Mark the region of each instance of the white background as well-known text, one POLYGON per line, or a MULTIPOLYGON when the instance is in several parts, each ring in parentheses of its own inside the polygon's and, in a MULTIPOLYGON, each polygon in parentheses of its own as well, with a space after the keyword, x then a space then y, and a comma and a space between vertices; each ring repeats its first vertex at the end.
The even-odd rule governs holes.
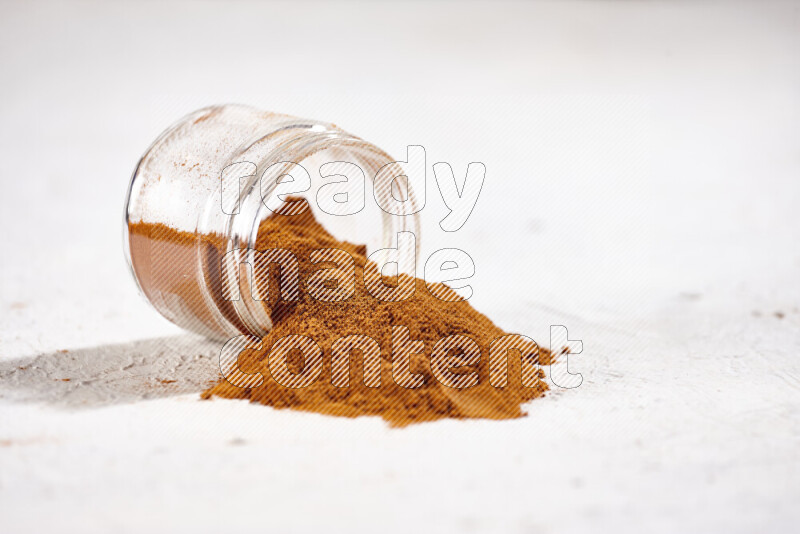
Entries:
POLYGON ((228 532, 247 527, 249 531, 428 531, 793 531, 800 520, 800 246, 800 52, 799 2, 318 3, 20 2, 0 3, 0 463, 0 532, 228 532), (392 431, 379 419, 339 419, 225 401, 200 402, 198 393, 213 371, 213 353, 159 317, 137 294, 122 257, 121 218, 128 177, 141 153, 166 125, 196 108, 221 102, 240 102, 275 111, 332 121, 403 159, 407 144, 425 145, 430 164, 447 160, 462 177, 470 160, 486 163, 486 184, 471 219, 455 236, 436 230, 445 208, 431 187, 424 216, 423 249, 456 246, 470 252, 477 266, 473 304, 503 327, 548 342, 549 324, 564 324, 585 349, 569 361, 584 383, 532 402, 524 419, 503 422, 445 421, 392 431))

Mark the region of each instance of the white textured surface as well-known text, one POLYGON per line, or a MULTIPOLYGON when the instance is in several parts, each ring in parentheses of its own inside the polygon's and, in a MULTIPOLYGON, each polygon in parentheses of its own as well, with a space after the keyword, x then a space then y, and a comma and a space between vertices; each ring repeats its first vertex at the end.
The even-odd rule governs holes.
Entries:
POLYGON ((279 531, 701 531, 794 531, 800 518, 800 299, 797 201, 800 197, 800 17, 797 3, 584 3, 485 5, 170 4, 5 3, 0 21, 0 180, 0 396, 0 532, 229 532, 236 528, 279 531), (458 176, 472 160, 486 163, 487 181, 473 216, 454 237, 435 232, 444 209, 435 189, 429 188, 423 247, 457 246, 475 258, 474 303, 502 326, 544 340, 550 324, 565 324, 585 348, 571 363, 585 377, 582 386, 533 402, 526 419, 504 422, 443 422, 390 431, 379 420, 345 420, 219 401, 199 402, 197 392, 213 361, 183 357, 192 341, 157 316, 136 294, 122 259, 120 223, 127 178, 139 155, 164 127, 195 107, 237 100, 266 109, 331 121, 397 155, 409 144, 423 144, 431 163, 448 160, 458 176))

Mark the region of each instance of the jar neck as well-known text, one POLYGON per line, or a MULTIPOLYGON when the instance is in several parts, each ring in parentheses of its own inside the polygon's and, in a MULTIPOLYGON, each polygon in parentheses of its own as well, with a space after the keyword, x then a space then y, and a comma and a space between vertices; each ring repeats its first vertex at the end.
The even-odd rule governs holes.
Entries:
MULTIPOLYGON (((242 183, 238 199, 238 211, 232 215, 223 214, 218 197, 206 209, 205 224, 215 226, 226 242, 226 255, 220 271, 222 288, 237 289, 239 298, 231 301, 241 324, 245 326, 249 334, 262 337, 272 329, 271 318, 262 303, 252 298, 254 281, 240 274, 240 266, 244 263, 254 266, 260 222, 272 214, 264 200, 273 196, 278 177, 286 174, 295 163, 301 165, 312 157, 326 151, 336 155, 336 159, 352 161, 361 167, 370 183, 381 168, 395 162, 385 151, 329 123, 294 119, 274 126, 269 131, 244 144, 226 165, 241 162, 255 163, 256 172, 242 183)), ((398 217, 382 212, 384 235, 383 249, 390 247, 397 231, 412 231, 418 234, 418 216, 414 214, 404 217, 398 217)), ((319 168, 307 168, 308 173, 317 173, 319 168)), ((409 198, 415 202, 415 197, 410 193, 409 198)))

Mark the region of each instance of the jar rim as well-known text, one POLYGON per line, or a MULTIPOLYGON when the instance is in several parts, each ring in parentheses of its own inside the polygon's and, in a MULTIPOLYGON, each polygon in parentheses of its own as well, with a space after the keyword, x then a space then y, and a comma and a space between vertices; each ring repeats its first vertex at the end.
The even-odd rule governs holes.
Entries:
MULTIPOLYGON (((376 174, 384 165, 397 164, 395 160, 380 148, 329 123, 300 119, 286 121, 277 128, 263 135, 257 135, 224 165, 235 163, 238 156, 279 132, 298 130, 298 135, 288 138, 266 154, 255 164, 257 170, 240 195, 239 201, 241 208, 238 213, 230 216, 226 222, 226 252, 246 250, 245 256, 241 257, 234 252, 235 261, 231 262, 225 272, 228 280, 223 283, 242 284, 241 293, 251 294, 250 280, 239 280, 239 265, 244 262, 254 265, 254 257, 260 222, 271 213, 264 201, 265 196, 260 183, 265 171, 275 163, 299 164, 328 149, 342 149, 355 152, 354 156, 371 155, 379 164, 371 165, 376 174)), ((418 209, 412 209, 408 215, 396 216, 382 210, 383 240, 382 250, 389 248, 396 232, 411 231, 415 234, 414 262, 420 250, 418 209)), ((243 323, 253 330, 252 335, 265 336, 272 327, 271 318, 267 329, 259 327, 265 322, 262 306, 247 297, 232 302, 243 323)), ((409 200, 416 205, 416 197, 409 185, 409 200)), ((271 184, 270 193, 277 184, 271 184)), ((370 181, 375 180, 372 174, 370 181)))

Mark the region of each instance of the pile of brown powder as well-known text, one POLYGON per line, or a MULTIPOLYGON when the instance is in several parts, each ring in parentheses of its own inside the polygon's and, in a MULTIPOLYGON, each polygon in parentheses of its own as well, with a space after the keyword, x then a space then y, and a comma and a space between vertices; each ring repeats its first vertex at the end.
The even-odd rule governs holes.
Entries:
MULTIPOLYGON (((261 349, 242 352, 239 358, 239 368, 246 373, 261 372, 265 381, 260 387, 249 389, 238 388, 224 379, 203 394, 203 398, 219 397, 248 400, 281 409, 286 408, 349 417, 380 415, 394 427, 444 418, 472 418, 505 419, 524 416, 520 405, 543 394, 547 387, 539 370, 533 387, 523 387, 520 357, 512 351, 508 359, 508 381, 506 387, 496 388, 489 383, 488 343, 505 333, 467 302, 445 302, 431 295, 423 280, 416 279, 416 290, 411 298, 397 302, 384 302, 376 299, 367 292, 363 280, 363 270, 366 263, 365 248, 336 240, 307 212, 293 216, 274 215, 263 221, 259 230, 256 250, 279 248, 294 252, 300 263, 301 290, 299 301, 277 301, 277 268, 270 273, 270 301, 274 328, 263 340, 261 349), (278 384, 270 377, 268 358, 271 347, 278 339, 291 334, 309 336, 323 349, 323 373, 313 384, 305 388, 291 389, 278 384), (355 296, 347 300, 336 302, 321 302, 310 297, 303 284, 310 274, 331 265, 311 263, 309 254, 319 248, 336 248, 346 250, 353 256, 356 266, 355 296), (440 339, 453 334, 469 335, 481 347, 481 359, 477 365, 457 368, 458 374, 477 370, 479 385, 460 390, 442 385, 432 374, 429 360, 432 348, 440 339), (331 345, 338 339, 349 334, 367 334, 378 342, 381 348, 381 386, 374 388, 364 385, 363 353, 354 349, 351 354, 349 387, 336 387, 331 382, 331 345), (424 385, 416 389, 403 388, 392 379, 391 329, 393 325, 408 327, 412 340, 422 340, 425 345, 425 352, 411 356, 411 372, 423 375, 424 385)), ((289 370, 300 372, 304 366, 299 351, 293 351, 295 358, 289 358, 289 370)), ((542 366, 550 363, 550 352, 540 347, 528 358, 538 358, 542 366)))
MULTIPOLYGON (((263 301, 275 325, 257 350, 244 350, 239 357, 239 369, 248 374, 261 373, 265 382, 258 387, 248 389, 236 387, 224 378, 201 395, 205 399, 216 397, 248 400, 281 409, 285 408, 348 417, 378 415, 394 427, 446 418, 510 419, 524 416, 520 405, 545 393, 544 372, 522 363, 548 365, 553 357, 549 351, 531 344, 521 351, 508 351, 508 383, 503 387, 494 387, 490 382, 489 346, 493 340, 506 334, 466 301, 446 302, 433 296, 423 280, 415 279, 416 290, 410 299, 394 302, 384 302, 373 297, 364 286, 363 274, 367 261, 365 247, 337 240, 314 219, 309 208, 305 213, 291 216, 273 215, 261 222, 257 237, 256 250, 283 249, 292 252, 299 259, 300 273, 299 300, 280 300, 279 269, 275 265, 266 277, 255 282, 262 287, 268 281, 269 297, 263 301), (270 375, 269 356, 273 344, 288 334, 308 336, 324 351, 322 373, 310 386, 295 389, 279 384, 270 375), (309 258, 310 253, 321 248, 335 248, 348 251, 355 261, 355 295, 348 299, 336 302, 319 301, 310 296, 306 283, 312 273, 337 266, 331 262, 313 263, 309 258), (432 348, 440 339, 457 334, 469 336, 480 346, 480 362, 451 369, 457 376, 477 372, 478 384, 472 387, 459 389, 442 385, 431 371, 430 359, 432 348), (363 351, 351 350, 348 387, 338 387, 331 382, 331 347, 336 340, 352 334, 369 336, 380 344, 380 387, 368 387, 365 383, 363 351), (392 371, 392 326, 408 327, 411 339, 424 342, 424 352, 410 355, 410 372, 422 375, 425 384, 417 388, 405 388, 394 381, 392 371), (523 371, 528 386, 523 385, 523 371)), ((137 257, 152 259, 133 263, 146 291, 158 291, 179 296, 198 322, 208 325, 213 321, 190 277, 184 275, 196 266, 196 246, 202 246, 204 269, 211 280, 221 258, 222 240, 216 236, 197 236, 160 225, 139 222, 130 225, 131 246, 137 257)), ((287 355, 288 372, 301 373, 305 363, 299 349, 287 355)), ((231 320, 236 320, 231 304, 212 288, 213 297, 221 312, 231 320)), ((396 278, 384 280, 390 285, 399 283, 396 278)), ((437 293, 450 290, 438 285, 437 293)))

